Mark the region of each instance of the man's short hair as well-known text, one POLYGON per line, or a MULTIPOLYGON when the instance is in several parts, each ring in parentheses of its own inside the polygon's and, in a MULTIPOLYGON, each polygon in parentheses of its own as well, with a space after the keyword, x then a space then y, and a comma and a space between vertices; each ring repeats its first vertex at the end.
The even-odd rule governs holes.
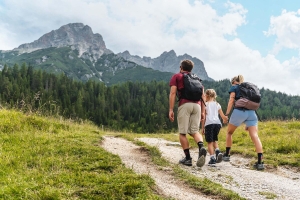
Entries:
POLYGON ((194 64, 191 60, 189 60, 185 59, 187 60, 182 60, 181 62, 181 66, 184 71, 186 71, 191 72, 193 68, 194 64))

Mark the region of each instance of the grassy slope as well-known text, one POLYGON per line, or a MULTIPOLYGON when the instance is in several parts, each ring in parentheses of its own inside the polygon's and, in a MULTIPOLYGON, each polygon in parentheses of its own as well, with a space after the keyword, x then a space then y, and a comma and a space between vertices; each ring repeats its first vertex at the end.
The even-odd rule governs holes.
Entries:
MULTIPOLYGON (((126 169, 119 158, 103 150, 99 145, 102 133, 98 128, 88 123, 77 124, 72 122, 40 117, 32 115, 27 116, 15 111, 1 110, 0 111, 0 161, 1 165, 0 176, 0 199, 160 199, 161 197, 156 196, 150 188, 155 184, 149 176, 135 174, 130 169, 126 169)), ((259 123, 260 137, 264 145, 265 157, 265 162, 274 166, 286 164, 299 167, 300 159, 300 153, 297 143, 300 138, 300 123, 292 121, 281 122, 277 121, 259 123)), ((256 153, 253 145, 245 130, 241 126, 234 134, 233 152, 255 157, 256 153)), ((203 180, 195 179, 184 174, 174 166, 176 174, 190 180, 190 184, 199 189, 199 184, 203 187, 214 183, 204 184, 203 180)), ((151 134, 150 137, 162 137, 172 141, 178 141, 178 134, 151 134)), ((236 195, 219 187, 224 199, 240 199, 236 195)), ((226 127, 223 127, 220 134, 219 141, 221 149, 225 148, 226 127)), ((147 135, 125 134, 129 137, 144 137, 147 135)), ((209 190, 207 194, 216 195, 209 190)), ((190 140, 190 144, 194 147, 194 142, 190 140)))
POLYGON ((35 116, 27 116, 15 111, 10 111, 2 109, 0 112, 0 161, 1 165, 0 176, 0 199, 159 199, 150 188, 155 184, 149 176, 141 175, 137 175, 131 170, 124 167, 119 158, 103 150, 99 145, 101 138, 101 133, 98 128, 88 123, 78 124, 71 122, 35 116))

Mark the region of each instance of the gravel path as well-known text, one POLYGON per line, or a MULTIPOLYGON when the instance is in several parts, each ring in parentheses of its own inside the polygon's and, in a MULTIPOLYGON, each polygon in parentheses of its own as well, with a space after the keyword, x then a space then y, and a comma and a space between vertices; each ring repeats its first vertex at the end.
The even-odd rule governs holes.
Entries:
MULTIPOLYGON (((265 193, 273 194, 278 197, 274 199, 285 199, 292 200, 299 199, 300 195, 300 174, 284 168, 280 168, 271 170, 259 171, 253 170, 248 166, 251 160, 239 156, 233 155, 230 162, 222 162, 213 167, 206 165, 201 168, 197 167, 195 163, 197 158, 198 150, 191 150, 191 154, 194 159, 192 167, 182 166, 186 170, 196 176, 201 177, 206 177, 214 182, 219 183, 224 187, 237 193, 244 198, 253 200, 266 199, 265 195, 259 193, 265 193)), ((119 155, 125 165, 131 168, 138 173, 142 173, 149 174, 155 181, 159 191, 163 195, 177 199, 208 199, 204 195, 190 188, 184 187, 182 183, 175 181, 171 174, 165 172, 169 169, 162 170, 158 170, 155 166, 151 165, 147 154, 141 152, 141 147, 137 146, 132 143, 121 138, 106 137, 103 143, 103 147, 114 154, 119 155)), ((139 139, 149 145, 157 147, 161 151, 164 158, 173 163, 177 163, 184 155, 179 143, 170 142, 163 139, 151 138, 141 138, 139 139)), ((209 154, 206 158, 206 164, 209 160, 209 154)))
POLYGON ((187 187, 181 181, 175 180, 171 173, 170 169, 166 168, 162 169, 158 169, 157 166, 153 165, 149 157, 143 147, 138 146, 124 139, 120 138, 106 137, 101 146, 108 151, 120 157, 127 168, 133 169, 136 173, 141 174, 148 174, 154 179, 157 186, 157 192, 161 195, 172 198, 180 200, 184 200, 188 199, 192 200, 201 199, 206 200, 211 199, 206 197, 198 191, 187 187))

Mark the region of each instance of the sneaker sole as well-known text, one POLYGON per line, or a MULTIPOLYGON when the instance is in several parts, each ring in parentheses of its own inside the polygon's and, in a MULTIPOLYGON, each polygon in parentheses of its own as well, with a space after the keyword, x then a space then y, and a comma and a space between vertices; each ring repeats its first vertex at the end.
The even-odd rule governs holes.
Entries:
POLYGON ((229 162, 230 160, 230 158, 226 158, 223 156, 222 160, 225 162, 229 162))
POLYGON ((219 153, 217 157, 216 163, 218 163, 222 162, 223 158, 223 154, 221 153, 219 153))
POLYGON ((266 168, 262 167, 252 166, 255 168, 253 169, 260 170, 264 170, 266 168))
POLYGON ((203 146, 199 151, 199 157, 203 156, 206 157, 207 151, 203 146))
POLYGON ((205 158, 206 157, 203 156, 199 157, 196 164, 198 167, 202 167, 205 163, 205 158))
POLYGON ((190 164, 178 163, 186 166, 192 166, 192 164, 190 164))

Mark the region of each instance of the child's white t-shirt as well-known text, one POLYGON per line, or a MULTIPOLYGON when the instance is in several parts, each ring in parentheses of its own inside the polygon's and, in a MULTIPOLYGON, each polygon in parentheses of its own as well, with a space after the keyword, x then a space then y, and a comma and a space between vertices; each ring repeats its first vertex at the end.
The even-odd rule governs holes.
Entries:
POLYGON ((221 122, 219 118, 219 114, 218 110, 222 108, 221 107, 220 104, 214 101, 208 101, 210 102, 206 102, 206 108, 205 106, 206 111, 206 115, 205 126, 207 125, 214 124, 221 124, 221 122))

